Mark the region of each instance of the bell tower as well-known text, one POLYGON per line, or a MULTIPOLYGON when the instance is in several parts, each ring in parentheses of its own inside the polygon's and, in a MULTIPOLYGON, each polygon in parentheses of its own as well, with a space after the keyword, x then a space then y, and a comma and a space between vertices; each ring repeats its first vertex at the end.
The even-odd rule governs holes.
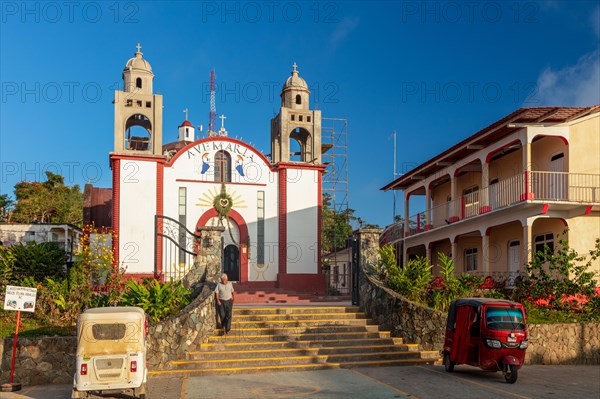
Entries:
POLYGON ((321 110, 309 110, 310 93, 306 81, 299 76, 296 63, 294 63, 291 75, 286 81, 282 88, 281 95, 281 106, 279 114, 271 120, 271 146, 272 162, 298 162, 316 164, 321 164, 321 110), (299 144, 300 151, 292 152, 291 139, 299 144))
POLYGON ((124 91, 116 90, 113 102, 114 106, 114 153, 121 154, 127 154, 162 155, 162 95, 153 94, 153 83, 154 75, 148 61, 144 59, 139 42, 134 57, 128 60, 122 73, 124 84, 124 91))

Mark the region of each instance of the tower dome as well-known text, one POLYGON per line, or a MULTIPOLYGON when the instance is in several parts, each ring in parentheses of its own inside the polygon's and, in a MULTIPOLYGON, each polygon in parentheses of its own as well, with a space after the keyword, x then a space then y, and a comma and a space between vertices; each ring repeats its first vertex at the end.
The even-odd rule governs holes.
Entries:
POLYGON ((298 109, 308 109, 309 98, 310 92, 308 88, 308 85, 304 79, 299 76, 296 63, 294 63, 291 75, 285 82, 282 88, 281 94, 282 106, 284 107, 298 109))
POLYGON ((303 89, 310 93, 308 89, 308 86, 305 80, 299 76, 296 62, 293 65, 293 71, 291 72, 291 76, 287 79, 282 88, 282 92, 292 89, 299 90, 303 89))
POLYGON ((138 42, 137 50, 134 54, 134 57, 128 60, 123 71, 122 75, 125 85, 125 91, 129 92, 134 91, 139 91, 148 94, 152 94, 152 83, 154 76, 152 72, 152 68, 149 62, 143 58, 143 54, 141 51, 141 46, 138 42))

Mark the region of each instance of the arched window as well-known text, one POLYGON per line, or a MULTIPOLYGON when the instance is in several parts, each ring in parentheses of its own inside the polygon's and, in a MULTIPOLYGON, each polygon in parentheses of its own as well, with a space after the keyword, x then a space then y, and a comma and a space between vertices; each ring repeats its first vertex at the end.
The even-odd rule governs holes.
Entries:
POLYGON ((231 156, 225 151, 221 151, 216 152, 215 159, 215 167, 214 182, 231 182, 231 156))
POLYGON ((140 88, 141 90, 142 86, 142 80, 139 76, 136 80, 136 88, 140 88))
POLYGON ((301 95, 297 94, 299 95, 296 95, 296 104, 301 104, 301 95))

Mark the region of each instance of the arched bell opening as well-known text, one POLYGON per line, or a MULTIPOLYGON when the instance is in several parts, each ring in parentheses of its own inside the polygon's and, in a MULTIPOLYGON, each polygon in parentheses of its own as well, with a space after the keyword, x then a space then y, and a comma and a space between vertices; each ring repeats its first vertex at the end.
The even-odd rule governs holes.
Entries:
POLYGON ((127 121, 125 128, 126 131, 124 147, 126 150, 141 151, 148 151, 150 148, 150 144, 152 133, 152 126, 149 118, 141 114, 132 115, 127 121))

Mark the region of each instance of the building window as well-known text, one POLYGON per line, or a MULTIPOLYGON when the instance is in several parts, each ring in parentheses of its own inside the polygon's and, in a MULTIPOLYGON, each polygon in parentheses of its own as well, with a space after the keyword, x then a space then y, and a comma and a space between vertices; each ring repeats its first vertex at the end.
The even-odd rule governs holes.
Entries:
POLYGON ((137 101, 136 102, 136 103, 138 107, 142 107, 142 102, 143 101, 139 100, 137 101))
POLYGON ((185 259, 185 251, 182 249, 186 248, 186 234, 184 230, 184 226, 186 226, 186 217, 187 191, 186 187, 179 187, 178 203, 179 223, 179 235, 178 233, 179 241, 179 261, 181 262, 182 259, 185 259))
POLYGON ((291 114, 291 121, 295 121, 295 115, 293 114, 291 114))
POLYGON ((299 115, 299 121, 302 122, 303 120, 303 116, 301 115, 299 115))
POLYGON ((476 271, 477 269, 477 248, 469 248, 465 250, 465 270, 468 271, 476 271))
POLYGON ((296 104, 301 104, 301 95, 297 94, 299 95, 296 95, 296 104))
POLYGON ((548 234, 543 234, 535 236, 534 240, 534 244, 535 254, 539 252, 550 254, 554 253, 554 239, 552 233, 546 233, 548 234))
POLYGON ((151 108, 151 102, 147 101, 146 104, 146 108, 151 108))
POLYGON ((311 122, 311 116, 307 116, 307 122, 311 122))
POLYGON ((221 150, 216 153, 215 158, 215 173, 214 177, 216 182, 231 182, 231 156, 225 151, 221 150))
POLYGON ((263 265, 265 262, 264 250, 265 234, 265 212, 264 195, 264 191, 258 191, 257 194, 257 258, 257 264, 263 265))
POLYGON ((136 80, 136 88, 137 88, 141 89, 142 87, 142 79, 138 77, 136 80))

